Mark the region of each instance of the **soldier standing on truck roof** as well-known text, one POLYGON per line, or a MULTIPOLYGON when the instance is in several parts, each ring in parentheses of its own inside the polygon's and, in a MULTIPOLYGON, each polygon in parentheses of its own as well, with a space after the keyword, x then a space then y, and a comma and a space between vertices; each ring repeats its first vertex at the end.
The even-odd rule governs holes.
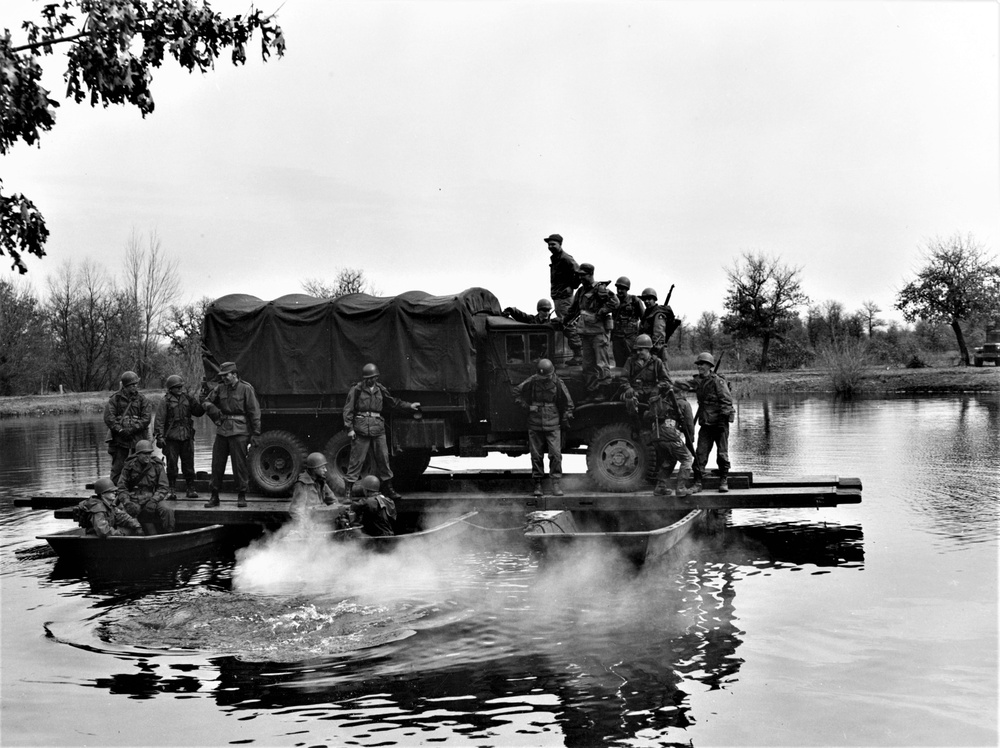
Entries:
POLYGON ((139 390, 139 377, 135 372, 127 371, 120 376, 121 387, 109 399, 105 407, 103 418, 110 432, 107 439, 108 451, 112 458, 110 478, 113 483, 117 483, 126 460, 137 442, 146 437, 152 416, 152 405, 139 390))
POLYGON ((562 249, 563 237, 558 234, 552 234, 544 239, 551 254, 550 265, 550 295, 554 304, 556 320, 562 325, 563 334, 574 355, 566 365, 579 365, 582 361, 582 343, 576 325, 567 323, 567 315, 573 299, 574 290, 580 286, 579 267, 574 258, 562 249))
POLYGON ((636 337, 639 333, 640 322, 645 310, 643 302, 636 296, 629 293, 631 282, 627 276, 620 276, 615 283, 619 305, 614 314, 614 327, 611 334, 612 347, 615 365, 619 367, 623 366, 632 352, 636 337))
POLYGON ((613 315, 619 304, 618 298, 607 287, 607 283, 594 283, 594 265, 587 263, 582 263, 579 270, 581 285, 574 296, 566 320, 576 323, 579 319, 583 358, 583 371, 588 401, 595 402, 605 398, 600 391, 600 385, 610 382, 611 372, 610 330, 613 326, 613 315))
POLYGON ((538 299, 536 306, 537 313, 533 315, 527 313, 515 307, 507 307, 502 310, 502 315, 519 322, 531 324, 544 324, 552 321, 553 304, 548 298, 538 299))
POLYGON ((219 375, 224 381, 209 392, 203 403, 204 408, 217 427, 212 455, 211 496, 205 507, 210 508, 220 506, 220 494, 227 461, 231 458, 233 474, 238 488, 238 508, 247 506, 246 498, 249 482, 248 447, 255 446, 261 431, 261 414, 254 387, 239 378, 237 367, 234 362, 225 362, 220 366, 219 375))
POLYGON ((652 354, 667 363, 666 343, 675 326, 675 317, 669 305, 662 306, 657 303, 658 297, 655 289, 648 287, 643 290, 640 297, 646 307, 640 322, 640 331, 650 336, 652 343, 652 354))
POLYGON ((562 474, 561 429, 567 426, 573 415, 573 401, 565 385, 555 373, 554 365, 547 358, 538 361, 538 372, 515 387, 514 398, 517 404, 528 409, 528 435, 532 475, 534 483, 534 497, 542 496, 542 479, 544 475, 543 454, 547 451, 554 495, 562 496, 561 480, 562 474))
POLYGON ((392 486, 393 473, 390 467, 383 411, 386 406, 393 409, 415 411, 420 409, 420 402, 411 403, 393 397, 387 388, 378 382, 379 371, 375 363, 368 363, 362 369, 362 379, 349 390, 343 411, 343 423, 352 441, 349 465, 345 479, 345 494, 350 498, 353 485, 359 478, 369 448, 373 448, 373 454, 378 475, 385 493, 390 499, 397 500, 402 498, 392 486))

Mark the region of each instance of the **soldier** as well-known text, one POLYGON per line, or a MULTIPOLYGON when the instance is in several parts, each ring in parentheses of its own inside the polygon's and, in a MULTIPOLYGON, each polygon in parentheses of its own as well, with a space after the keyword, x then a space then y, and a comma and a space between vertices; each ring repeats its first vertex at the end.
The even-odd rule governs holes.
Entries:
POLYGON ((579 365, 582 361, 582 342, 575 324, 567 321, 568 313, 573 300, 574 290, 580 286, 579 267, 574 258, 562 249, 563 237, 558 234, 552 234, 544 239, 551 254, 550 263, 550 295, 554 303, 556 320, 562 327, 563 334, 573 354, 567 365, 579 365))
POLYGON ((514 307, 508 307, 502 310, 502 315, 520 322, 532 324, 544 324, 552 321, 553 304, 549 299, 543 298, 538 300, 536 307, 537 314, 531 315, 514 307))
POLYGON ((136 444, 134 453, 127 459, 117 485, 118 495, 118 502, 129 514, 137 519, 148 535, 174 532, 175 527, 174 511, 164 503, 167 497, 168 485, 164 467, 161 460, 153 456, 153 444, 147 440, 141 440, 136 444))
POLYGON ((138 441, 147 437, 149 425, 152 417, 152 405, 139 390, 139 376, 130 370, 121 375, 121 388, 109 398, 104 410, 104 421, 109 430, 108 443, 108 452, 112 458, 110 478, 113 483, 117 484, 126 459, 138 441))
POLYGON ((644 417, 650 425, 656 456, 657 483, 654 489, 654 495, 668 495, 667 483, 676 463, 680 463, 675 491, 677 497, 687 496, 689 492, 687 484, 692 472, 693 456, 690 448, 693 420, 690 405, 683 396, 678 397, 671 384, 665 382, 649 400, 649 408, 644 417))
POLYGON ((333 505, 336 501, 336 497, 327 483, 328 468, 326 456, 318 451, 308 455, 303 468, 294 485, 291 506, 293 512, 324 505, 333 505))
POLYGON ((611 334, 611 340, 615 365, 619 367, 624 366, 633 348, 636 337, 639 333, 640 322, 645 310, 643 302, 636 296, 629 293, 631 283, 629 277, 623 276, 618 278, 615 284, 619 305, 614 315, 614 327, 611 334))
POLYGON ((528 409, 528 437, 535 497, 543 496, 541 481, 544 476, 543 453, 547 451, 554 495, 562 497, 561 479, 562 475, 561 428, 567 427, 573 416, 573 402, 565 385, 555 373, 554 365, 547 358, 538 361, 538 371, 515 388, 514 395, 516 403, 528 409))
POLYGON ((583 357, 583 371, 588 401, 595 402, 606 399, 600 392, 600 385, 610 381, 611 354, 609 329, 613 326, 613 315, 619 304, 617 297, 608 289, 606 283, 594 283, 594 266, 588 263, 582 263, 579 272, 581 284, 574 297, 567 315, 567 322, 580 322, 580 333, 583 357))
POLYGON ((224 362, 220 368, 221 383, 210 391, 202 404, 217 428, 212 455, 211 497, 205 508, 220 506, 219 493, 222 486, 227 460, 231 460, 233 474, 237 484, 238 494, 237 507, 247 507, 246 494, 249 484, 248 446, 255 446, 261 430, 261 414, 254 387, 239 378, 237 366, 232 362, 224 362))
POLYGON ((640 296, 646 307, 640 322, 640 331, 650 336, 652 343, 652 354, 666 362, 666 343, 678 324, 669 305, 665 306, 658 305, 657 292, 652 288, 645 288, 640 296))
POLYGON ((170 500, 176 499, 176 487, 179 459, 186 486, 186 497, 191 498, 199 498, 194 488, 195 473, 194 464, 194 439, 195 431, 192 417, 204 415, 205 409, 194 396, 183 390, 184 380, 178 375, 170 375, 166 381, 166 393, 158 405, 153 431, 156 445, 163 453, 166 466, 170 500))
POLYGON ((368 363, 362 369, 362 380, 352 387, 347 396, 343 411, 343 423, 352 441, 349 465, 345 479, 345 494, 350 497, 354 482, 358 480, 368 452, 372 448, 376 468, 388 499, 397 500, 403 498, 392 487, 393 472, 390 467, 383 410, 386 406, 392 409, 403 411, 419 411, 420 402, 411 403, 393 397, 387 388, 378 382, 379 371, 375 363, 368 363))
POLYGON ((717 451, 717 463, 720 476, 719 492, 729 491, 727 479, 730 467, 728 451, 729 424, 734 418, 735 412, 728 386, 724 378, 714 372, 715 360, 711 353, 703 352, 697 356, 695 362, 698 372, 695 378, 684 382, 682 386, 696 391, 698 405, 698 435, 693 469, 694 483, 690 493, 696 493, 702 490, 701 481, 713 445, 717 451))
POLYGON ((125 512, 117 503, 115 485, 108 477, 101 477, 94 482, 95 495, 79 503, 74 509, 74 517, 85 530, 87 535, 95 535, 100 538, 106 538, 112 536, 130 536, 143 534, 142 527, 137 520, 125 512))
POLYGON ((627 385, 625 399, 635 398, 642 402, 648 402, 661 386, 671 384, 671 379, 668 370, 662 360, 651 355, 652 342, 649 335, 641 334, 636 337, 633 352, 625 364, 622 375, 627 385))
POLYGON ((350 505, 362 527, 362 531, 368 535, 375 536, 391 536, 395 534, 393 524, 397 516, 396 508, 392 499, 380 494, 380 480, 371 474, 363 478, 359 484, 363 492, 363 498, 351 498, 351 492, 347 494, 350 501, 350 505))

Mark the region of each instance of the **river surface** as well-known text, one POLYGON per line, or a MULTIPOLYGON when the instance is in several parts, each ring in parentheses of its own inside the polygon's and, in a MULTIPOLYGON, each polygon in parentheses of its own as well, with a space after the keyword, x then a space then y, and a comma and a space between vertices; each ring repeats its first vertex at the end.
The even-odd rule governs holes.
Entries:
MULTIPOLYGON (((731 439, 733 470, 752 470, 756 476, 837 475, 863 479, 863 503, 827 509, 734 510, 723 529, 685 544, 671 557, 636 571, 604 556, 543 563, 520 545, 480 542, 435 556, 401 558, 334 552, 303 528, 229 556, 201 558, 138 582, 108 583, 62 567, 36 535, 69 527, 50 512, 15 507, 12 500, 45 492, 85 495, 83 486, 110 468, 99 416, 72 416, 0 420, 0 592, 2 596, 0 741, 5 745, 515 746, 998 745, 998 487, 1000 483, 1000 397, 990 394, 836 402, 822 395, 741 402, 731 439)), ((470 467, 527 467, 527 460, 460 461, 470 467)), ((197 467, 207 470, 209 429, 201 429, 197 467)), ((568 458, 567 470, 582 471, 582 457, 568 458)), ((454 460, 432 463, 432 470, 456 466, 454 460)))

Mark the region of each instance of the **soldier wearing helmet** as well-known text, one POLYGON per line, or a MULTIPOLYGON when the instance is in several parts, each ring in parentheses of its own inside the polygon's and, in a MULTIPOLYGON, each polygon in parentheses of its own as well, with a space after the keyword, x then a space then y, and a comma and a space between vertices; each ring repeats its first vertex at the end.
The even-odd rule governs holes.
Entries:
POLYGON ((165 469, 161 460, 153 455, 153 443, 144 439, 136 444, 134 453, 126 460, 117 484, 118 502, 128 513, 139 521, 147 535, 173 532, 175 528, 174 510, 165 504, 168 492, 168 485, 165 469))
POLYGON ((579 332, 582 344, 583 371, 588 401, 594 402, 605 399, 600 387, 611 380, 611 346, 609 329, 613 326, 613 316, 619 305, 618 297, 607 288, 607 282, 595 283, 593 265, 586 263, 580 265, 581 287, 576 291, 565 322, 579 323, 579 332))
POLYGON ((579 365, 582 361, 582 343, 575 321, 571 322, 567 321, 569 310, 573 300, 574 291, 580 286, 579 266, 573 257, 563 250, 563 237, 558 234, 552 234, 543 239, 550 253, 550 293, 554 306, 556 323, 561 327, 564 337, 573 354, 567 365, 579 365))
POLYGON ((179 459, 186 486, 186 497, 191 498, 199 498, 194 488, 195 473, 194 462, 194 437, 195 433, 193 417, 204 415, 205 409, 196 397, 184 390, 184 379, 177 374, 168 376, 166 383, 166 392, 157 406, 153 432, 156 445, 163 452, 169 489, 168 499, 175 500, 179 459))
POLYGON ((660 358, 651 355, 652 347, 652 341, 649 335, 643 333, 636 336, 632 353, 625 363, 622 374, 626 384, 625 401, 635 398, 639 402, 648 402, 651 396, 655 394, 662 385, 671 383, 671 379, 666 366, 660 358))
POLYGON ((614 326, 611 335, 612 349, 615 365, 619 367, 624 366, 630 354, 639 331, 640 322, 645 310, 643 302, 636 296, 629 293, 631 282, 627 276, 621 276, 615 281, 616 293, 619 305, 613 316, 614 326))
POLYGON ((649 287, 643 290, 640 296, 646 308, 640 321, 640 331, 650 336, 652 343, 652 355, 666 361, 666 346, 667 342, 680 323, 675 317, 669 305, 659 305, 656 289, 649 287))
POLYGON ((293 513, 325 505, 332 505, 336 503, 336 498, 328 483, 328 468, 326 456, 320 452, 313 452, 307 456, 305 463, 293 487, 293 493, 291 505, 293 513))
POLYGON ((138 441, 147 437, 152 415, 152 407, 149 401, 139 390, 139 376, 134 372, 125 370, 120 379, 121 387, 109 399, 104 410, 104 421, 109 430, 107 440, 108 452, 112 459, 110 478, 116 484, 126 459, 138 441))
POLYGON ((390 467, 385 425, 383 413, 385 409, 412 412, 420 410, 420 402, 410 403, 392 396, 387 388, 378 381, 379 371, 375 363, 368 363, 362 369, 362 380, 349 389, 343 411, 343 425, 352 440, 350 459, 345 479, 345 492, 349 497, 354 483, 358 480, 367 455, 371 449, 374 458, 376 469, 387 496, 391 499, 397 500, 402 498, 392 486, 393 473, 390 467))
POLYGON ((141 524, 121 508, 117 502, 115 485, 108 477, 101 477, 94 482, 95 495, 79 503, 74 509, 73 514, 78 523, 86 530, 86 534, 99 537, 143 535, 141 524))
POLYGON ((726 380, 715 371, 716 361, 710 352, 702 352, 695 359, 697 376, 680 384, 696 392, 698 404, 698 432, 693 469, 694 482, 691 492, 695 493, 702 490, 702 479, 712 447, 716 449, 718 470, 720 477, 719 492, 727 492, 730 464, 728 451, 729 425, 735 414, 731 395, 726 380))
POLYGON ((653 494, 666 496, 669 492, 668 481, 676 464, 680 464, 676 481, 675 496, 680 497, 688 496, 689 491, 688 483, 692 473, 693 458, 691 437, 694 429, 691 407, 686 398, 669 384, 663 384, 649 400, 649 407, 644 415, 644 419, 648 425, 655 452, 655 471, 658 479, 653 494))
POLYGON ((561 487, 562 467, 561 442, 561 429, 567 427, 573 416, 573 401, 565 385, 555 372, 554 366, 549 359, 540 359, 537 366, 537 372, 514 388, 514 402, 528 410, 528 439, 535 496, 542 496, 542 479, 544 475, 543 455, 548 453, 553 492, 557 496, 564 495, 561 487))
POLYGON ((219 369, 219 376, 222 382, 207 394, 202 405, 217 427, 212 454, 211 496, 205 507, 210 508, 220 506, 220 495, 227 461, 232 461, 232 470, 238 492, 237 507, 247 507, 246 495, 249 485, 248 447, 256 445, 261 432, 261 412, 254 388, 240 378, 237 366, 234 362, 224 362, 219 369))
POLYGON ((365 534, 372 536, 394 536, 394 523, 397 517, 397 511, 393 500, 380 492, 380 482, 378 478, 372 475, 367 475, 361 479, 359 486, 362 490, 363 496, 359 497, 351 497, 349 493, 350 505, 365 534))
POLYGON ((552 321, 553 304, 548 298, 538 299, 536 306, 536 314, 532 315, 515 307, 508 307, 502 310, 502 315, 520 322, 531 324, 544 324, 552 321))

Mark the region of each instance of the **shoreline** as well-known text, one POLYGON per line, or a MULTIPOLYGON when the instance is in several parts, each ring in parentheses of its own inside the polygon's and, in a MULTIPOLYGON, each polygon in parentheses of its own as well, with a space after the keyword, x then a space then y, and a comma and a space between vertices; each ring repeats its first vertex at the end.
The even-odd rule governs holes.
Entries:
MULTIPOLYGON (((950 367, 916 369, 869 369, 865 375, 861 396, 880 395, 1000 392, 1000 370, 996 367, 950 367)), ((835 394, 828 370, 824 368, 774 372, 736 372, 724 373, 735 399, 766 394, 790 393, 835 394)), ((11 396, 0 397, 0 418, 65 414, 102 413, 111 391, 101 392, 11 396)), ((163 394, 163 390, 143 390, 143 394, 155 404, 163 394)), ((694 376, 694 371, 674 371, 675 378, 689 378, 694 376)))

